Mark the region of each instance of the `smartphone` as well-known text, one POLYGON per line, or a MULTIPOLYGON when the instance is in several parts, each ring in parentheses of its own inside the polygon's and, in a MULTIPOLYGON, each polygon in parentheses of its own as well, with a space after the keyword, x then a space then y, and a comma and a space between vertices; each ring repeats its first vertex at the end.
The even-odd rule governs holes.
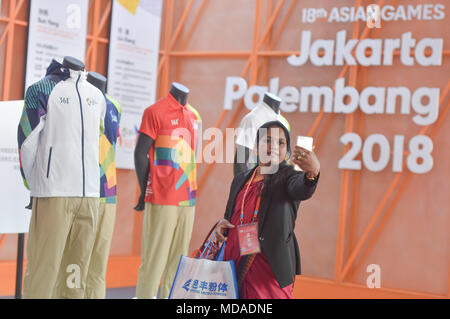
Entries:
MULTIPOLYGON (((313 139, 312 137, 304 136, 297 136, 297 138, 296 145, 306 149, 306 150, 311 151, 312 151, 313 145, 313 139)), ((303 171, 298 165, 294 165, 294 169, 297 171, 303 171)))

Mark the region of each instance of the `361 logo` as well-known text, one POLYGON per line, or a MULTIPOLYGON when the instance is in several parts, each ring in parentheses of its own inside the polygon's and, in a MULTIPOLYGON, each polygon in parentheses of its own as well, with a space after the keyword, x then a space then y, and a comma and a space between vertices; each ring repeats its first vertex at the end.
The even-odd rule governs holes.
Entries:
POLYGON ((70 102, 70 98, 66 97, 60 97, 60 103, 62 104, 66 104, 67 106, 70 102))

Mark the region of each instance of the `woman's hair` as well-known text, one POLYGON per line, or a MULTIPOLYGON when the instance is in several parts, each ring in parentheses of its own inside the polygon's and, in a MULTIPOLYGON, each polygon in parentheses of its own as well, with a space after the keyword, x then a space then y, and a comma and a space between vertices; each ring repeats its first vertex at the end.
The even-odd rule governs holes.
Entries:
MULTIPOLYGON (((257 163, 259 163, 259 144, 261 139, 265 137, 267 133, 269 128, 273 127, 277 127, 281 128, 284 132, 286 138, 287 148, 287 158, 289 158, 291 153, 290 140, 290 134, 287 128, 281 122, 277 121, 271 121, 265 123, 258 128, 256 140, 257 158, 257 163)), ((266 179, 265 183, 269 184, 272 186, 280 185, 284 185, 288 172, 293 168, 289 165, 280 166, 277 171, 273 174, 269 174, 266 179)), ((284 160, 280 165, 285 162, 284 160)))

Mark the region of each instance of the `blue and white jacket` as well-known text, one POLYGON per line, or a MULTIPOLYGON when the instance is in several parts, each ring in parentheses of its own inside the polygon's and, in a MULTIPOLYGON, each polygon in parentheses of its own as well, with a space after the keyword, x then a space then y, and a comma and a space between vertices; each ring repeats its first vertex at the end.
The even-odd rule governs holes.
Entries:
POLYGON ((103 132, 106 103, 102 92, 86 80, 87 72, 68 69, 54 59, 48 68, 45 77, 32 85, 26 90, 24 107, 18 130, 19 155, 21 167, 21 173, 26 187, 29 188, 33 197, 99 197, 100 182, 99 161, 99 135, 103 132))

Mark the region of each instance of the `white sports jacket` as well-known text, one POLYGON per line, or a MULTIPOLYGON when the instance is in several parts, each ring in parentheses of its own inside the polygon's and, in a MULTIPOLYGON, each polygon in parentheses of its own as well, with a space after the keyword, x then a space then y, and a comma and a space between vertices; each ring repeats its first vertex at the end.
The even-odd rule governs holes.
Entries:
POLYGON ((100 181, 99 158, 99 136, 103 128, 106 106, 105 98, 100 90, 86 81, 86 72, 69 70, 54 59, 48 68, 45 77, 28 88, 25 95, 25 103, 18 130, 19 155, 22 175, 26 187, 30 189, 32 197, 99 197, 100 181))

